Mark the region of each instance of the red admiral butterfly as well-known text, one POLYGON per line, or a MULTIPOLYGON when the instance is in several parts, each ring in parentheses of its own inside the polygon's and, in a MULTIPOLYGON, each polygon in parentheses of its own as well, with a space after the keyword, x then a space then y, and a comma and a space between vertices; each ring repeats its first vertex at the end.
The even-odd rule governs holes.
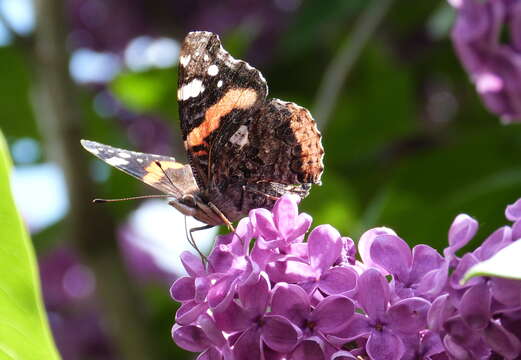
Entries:
POLYGON ((287 193, 294 193, 303 198, 307 196, 312 184, 319 184, 323 170, 321 136, 309 111, 293 103, 266 98, 268 91, 266 81, 260 72, 244 61, 234 59, 222 46, 218 36, 209 32, 190 32, 183 42, 179 62, 178 100, 182 134, 190 165, 181 164, 171 157, 141 153, 115 148, 92 141, 82 140, 82 146, 105 162, 171 196, 170 204, 184 214, 189 215, 211 226, 224 224, 233 230, 232 222, 246 215, 250 209, 261 207, 271 209, 276 199, 287 193))

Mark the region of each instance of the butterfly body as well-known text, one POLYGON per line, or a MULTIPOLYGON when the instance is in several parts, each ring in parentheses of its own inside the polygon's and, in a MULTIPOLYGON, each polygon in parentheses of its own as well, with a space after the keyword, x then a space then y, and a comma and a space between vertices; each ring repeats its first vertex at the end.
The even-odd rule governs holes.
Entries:
POLYGON ((268 91, 266 82, 261 73, 242 60, 236 60, 223 49, 217 35, 207 32, 192 32, 186 36, 180 54, 178 96, 181 130, 190 165, 179 164, 174 158, 128 151, 89 141, 81 141, 85 148, 109 164, 172 196, 171 205, 180 211, 210 225, 228 224, 248 214, 249 210, 260 207, 271 209, 276 199, 287 193, 293 193, 303 198, 307 196, 312 184, 320 184, 320 178, 323 170, 321 136, 312 117, 306 109, 292 103, 266 98, 268 91))

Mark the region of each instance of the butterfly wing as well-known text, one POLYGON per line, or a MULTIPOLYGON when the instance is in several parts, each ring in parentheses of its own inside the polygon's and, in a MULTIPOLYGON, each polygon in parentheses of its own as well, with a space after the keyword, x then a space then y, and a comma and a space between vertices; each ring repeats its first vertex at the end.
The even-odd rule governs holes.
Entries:
MULTIPOLYGON (((215 157, 211 164, 211 170, 213 181, 213 189, 218 189, 220 198, 227 200, 228 214, 232 219, 247 214, 251 209, 259 207, 271 208, 275 200, 285 194, 292 193, 303 198, 307 196, 312 185, 320 183, 324 167, 323 162, 324 150, 321 143, 321 135, 314 120, 308 110, 293 103, 272 99, 261 108, 256 117, 241 124, 237 129, 221 139, 217 145, 220 155, 215 157), (230 216, 232 209, 238 215, 230 216)), ((210 199, 218 203, 218 199, 210 199)))
POLYGON ((131 151, 113 147, 93 141, 85 140, 81 140, 82 146, 91 153, 108 164, 127 174, 132 176, 153 187, 165 193, 177 198, 181 197, 186 194, 192 194, 197 192, 198 188, 189 165, 176 162, 174 158, 170 157, 131 151))
POLYGON ((224 50, 218 36, 209 32, 191 32, 186 37, 181 48, 179 64, 178 96, 180 119, 184 143, 196 180, 201 188, 206 188, 210 185, 211 179, 210 165, 214 157, 219 156, 215 152, 215 145, 220 137, 232 131, 247 119, 252 118, 266 101, 267 89, 266 82, 261 73, 242 60, 237 60, 224 50))

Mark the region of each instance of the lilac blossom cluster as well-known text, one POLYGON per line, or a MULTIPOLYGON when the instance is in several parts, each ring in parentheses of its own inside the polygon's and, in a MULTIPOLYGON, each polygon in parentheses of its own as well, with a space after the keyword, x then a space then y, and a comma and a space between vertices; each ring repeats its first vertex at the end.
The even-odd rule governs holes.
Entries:
POLYGON ((171 287, 171 297, 182 304, 177 313, 172 335, 178 346, 193 352, 200 352, 198 360, 241 359, 332 359, 336 360, 359 359, 389 360, 408 359, 519 359, 521 348, 521 281, 498 278, 477 277, 463 284, 461 278, 471 266, 488 258, 521 236, 521 199, 507 208, 505 216, 515 224, 497 229, 475 250, 460 257, 455 254, 475 236, 479 224, 468 215, 458 215, 450 227, 447 246, 442 255, 428 245, 418 245, 411 249, 393 230, 383 227, 371 229, 363 234, 358 243, 358 259, 354 242, 329 225, 318 225, 305 237, 313 219, 307 214, 298 212, 296 200, 288 195, 278 200, 272 211, 257 208, 239 222, 236 232, 219 237, 206 263, 191 253, 183 253, 182 260, 188 275, 177 280, 171 287))
POLYGON ((458 56, 469 74, 485 104, 490 111, 501 116, 504 122, 521 121, 521 6, 521 2, 514 0, 447 0, 457 11, 457 19, 452 31, 452 39, 458 56))

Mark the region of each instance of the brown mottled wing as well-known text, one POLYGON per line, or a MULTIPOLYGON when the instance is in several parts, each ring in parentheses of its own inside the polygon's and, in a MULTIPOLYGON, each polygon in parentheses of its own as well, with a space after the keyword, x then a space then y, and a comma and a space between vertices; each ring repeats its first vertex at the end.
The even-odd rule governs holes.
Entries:
POLYGON ((235 217, 228 209, 227 214, 232 218, 246 214, 251 208, 262 207, 271 208, 275 199, 287 193, 294 193, 303 198, 307 195, 312 184, 319 184, 323 170, 323 158, 324 152, 321 142, 321 136, 314 120, 308 110, 293 103, 273 99, 260 108, 256 115, 235 126, 226 138, 222 137, 216 145, 219 151, 211 165, 214 183, 212 194, 220 193, 221 198, 212 200, 217 203, 226 202, 225 208, 236 210, 235 217))
POLYGON ((174 158, 165 156, 136 152, 113 147, 93 141, 85 140, 81 140, 81 143, 84 148, 108 164, 124 172, 161 191, 174 197, 179 198, 186 194, 192 194, 198 191, 198 188, 189 165, 176 162, 174 158))
POLYGON ((211 170, 209 166, 218 155, 215 148, 215 144, 222 135, 228 133, 228 129, 252 118, 265 103, 267 92, 267 85, 260 72, 242 60, 237 60, 224 50, 218 36, 212 33, 199 31, 189 33, 184 40, 181 50, 179 63, 178 98, 181 127, 186 150, 196 179, 201 189, 209 188, 211 170))

